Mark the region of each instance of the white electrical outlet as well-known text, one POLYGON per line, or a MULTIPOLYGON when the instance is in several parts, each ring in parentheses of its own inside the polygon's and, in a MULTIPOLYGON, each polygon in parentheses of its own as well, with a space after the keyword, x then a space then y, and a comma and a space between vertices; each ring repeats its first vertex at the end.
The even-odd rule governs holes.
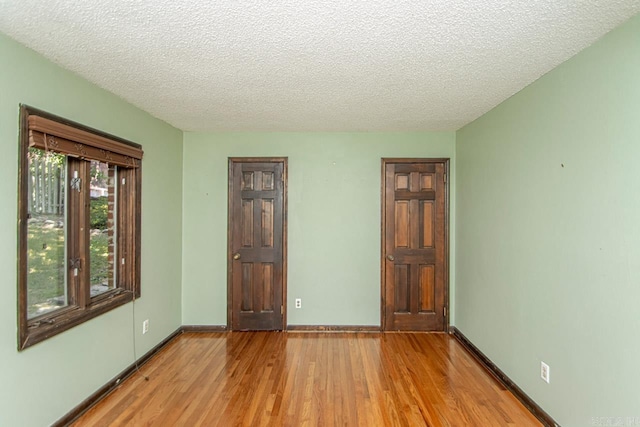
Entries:
POLYGON ((541 377, 546 383, 550 383, 550 367, 545 363, 541 361, 541 366, 540 373, 541 377))
POLYGON ((147 319, 143 321, 142 329, 142 333, 145 334, 148 332, 149 328, 149 319, 147 319))
POLYGON ((300 309, 301 307, 301 298, 296 298, 295 301, 295 307, 296 309, 300 309))

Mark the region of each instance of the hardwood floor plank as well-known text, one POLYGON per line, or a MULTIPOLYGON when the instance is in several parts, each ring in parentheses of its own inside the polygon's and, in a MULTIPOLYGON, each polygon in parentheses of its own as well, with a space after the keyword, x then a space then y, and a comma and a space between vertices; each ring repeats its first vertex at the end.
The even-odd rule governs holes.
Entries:
POLYGON ((516 398, 482 368, 455 339, 445 334, 401 333, 334 333, 225 332, 219 333, 185 333, 173 341, 141 369, 149 381, 138 375, 131 376, 112 393, 77 420, 75 426, 117 426, 124 425, 147 426, 333 426, 337 425, 370 426, 535 426, 541 425, 516 398))

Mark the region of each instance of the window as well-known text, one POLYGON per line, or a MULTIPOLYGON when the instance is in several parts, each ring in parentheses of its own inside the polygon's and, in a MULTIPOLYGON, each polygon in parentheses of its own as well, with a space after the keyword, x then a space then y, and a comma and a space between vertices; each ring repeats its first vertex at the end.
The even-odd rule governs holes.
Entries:
POLYGON ((19 346, 21 350, 132 300, 140 296, 141 162, 143 153, 140 145, 89 128, 27 106, 21 106, 20 162, 19 167, 19 209, 18 216, 19 238, 18 304, 19 346))

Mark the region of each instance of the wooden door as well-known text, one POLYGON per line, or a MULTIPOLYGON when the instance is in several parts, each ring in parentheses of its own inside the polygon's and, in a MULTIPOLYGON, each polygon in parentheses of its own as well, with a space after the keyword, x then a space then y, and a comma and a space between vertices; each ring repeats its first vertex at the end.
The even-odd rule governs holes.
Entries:
POLYGON ((228 269, 229 273, 228 296, 228 320, 231 330, 282 330, 284 325, 284 304, 286 253, 286 159, 249 159, 237 158, 229 160, 229 228, 228 269))
POLYGON ((445 331, 448 327, 446 322, 448 274, 447 224, 448 220, 446 175, 448 163, 447 159, 420 160, 416 159, 383 159, 383 198, 382 287, 382 326, 384 330, 423 331, 445 331))

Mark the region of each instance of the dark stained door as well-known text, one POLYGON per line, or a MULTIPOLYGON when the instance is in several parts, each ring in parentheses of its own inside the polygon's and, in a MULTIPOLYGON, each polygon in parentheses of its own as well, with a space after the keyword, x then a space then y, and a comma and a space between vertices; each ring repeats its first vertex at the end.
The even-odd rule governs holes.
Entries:
POLYGON ((382 305, 383 329, 409 331, 444 331, 446 327, 446 302, 447 264, 446 229, 447 215, 446 160, 383 159, 383 206, 382 305))
POLYGON ((285 255, 286 159, 230 159, 229 164, 229 293, 229 318, 231 330, 282 330, 284 323, 284 304, 283 300, 285 255))

